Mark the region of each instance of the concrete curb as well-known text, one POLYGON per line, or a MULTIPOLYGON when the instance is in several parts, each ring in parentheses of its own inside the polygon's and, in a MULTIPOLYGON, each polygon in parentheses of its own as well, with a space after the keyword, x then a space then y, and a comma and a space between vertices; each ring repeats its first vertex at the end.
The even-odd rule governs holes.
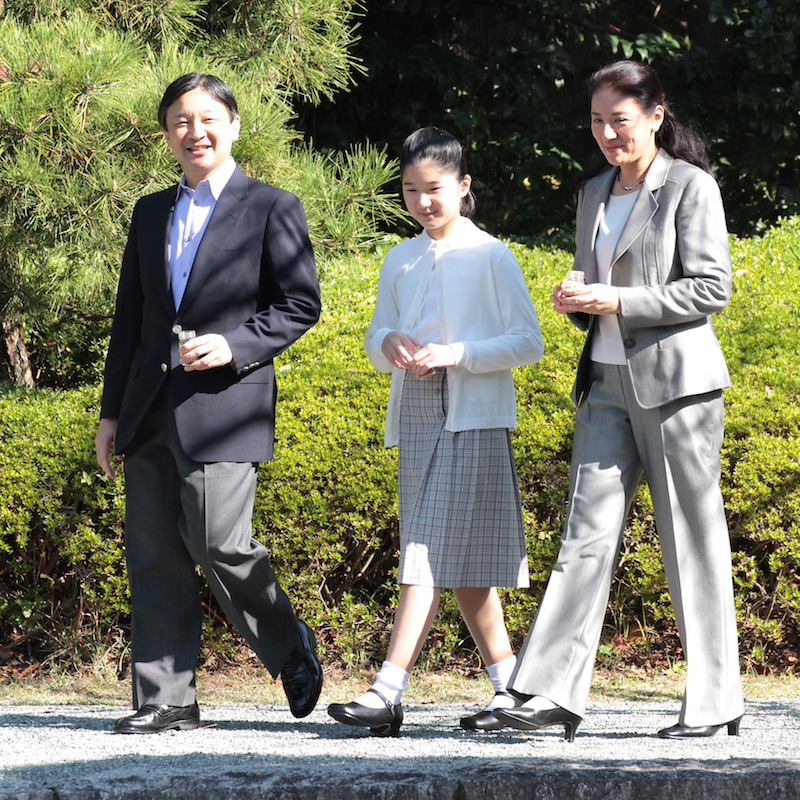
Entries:
POLYGON ((473 800, 595 800, 739 800, 800 798, 800 700, 749 702, 739 738, 720 733, 709 739, 673 742, 655 738, 655 730, 675 722, 676 710, 674 703, 607 703, 593 705, 573 744, 565 742, 557 729, 529 735, 507 730, 492 734, 471 734, 457 728, 458 717, 466 711, 462 706, 437 705, 408 707, 401 737, 384 740, 333 722, 321 708, 304 720, 293 720, 285 706, 226 705, 202 708, 205 727, 197 731, 146 736, 111 735, 110 725, 125 709, 87 706, 0 707, 0 800, 222 800, 473 800))

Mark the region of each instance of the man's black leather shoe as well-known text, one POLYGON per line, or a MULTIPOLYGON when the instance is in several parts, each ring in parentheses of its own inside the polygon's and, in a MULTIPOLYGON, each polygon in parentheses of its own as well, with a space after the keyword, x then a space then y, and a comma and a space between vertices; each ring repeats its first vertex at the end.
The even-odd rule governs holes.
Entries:
POLYGON ((300 718, 307 716, 312 712, 318 700, 323 685, 323 674, 322 667, 316 655, 316 641, 313 633, 304 622, 298 620, 298 625, 304 649, 293 654, 281 670, 281 677, 285 693, 292 713, 295 717, 300 718))
POLYGON ((114 733, 139 734, 150 734, 173 730, 188 730, 197 728, 200 724, 198 704, 183 707, 157 704, 145 704, 132 715, 118 719, 114 725, 114 733))

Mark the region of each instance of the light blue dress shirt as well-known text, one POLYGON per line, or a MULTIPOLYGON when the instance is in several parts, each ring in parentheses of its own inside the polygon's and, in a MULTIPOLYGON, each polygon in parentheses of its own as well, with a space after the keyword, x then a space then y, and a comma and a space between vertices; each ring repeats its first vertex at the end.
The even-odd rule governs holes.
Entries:
POLYGON ((193 189, 187 185, 183 175, 178 186, 171 224, 168 253, 170 272, 170 283, 175 309, 179 309, 191 272, 192 266, 213 210, 220 195, 235 170, 235 161, 230 157, 222 166, 193 189))

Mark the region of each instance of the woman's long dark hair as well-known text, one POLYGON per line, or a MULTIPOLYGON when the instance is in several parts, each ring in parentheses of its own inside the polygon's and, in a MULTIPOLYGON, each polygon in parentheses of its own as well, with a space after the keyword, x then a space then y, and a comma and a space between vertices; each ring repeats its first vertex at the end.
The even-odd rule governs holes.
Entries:
MULTIPOLYGON (((658 104, 664 108, 664 120, 655 135, 656 145, 675 158, 681 159, 695 165, 708 172, 712 171, 704 143, 698 134, 678 120, 667 104, 664 91, 654 70, 641 62, 622 60, 601 67, 589 77, 588 86, 590 98, 601 89, 607 89, 634 100, 646 115, 652 115, 658 104)), ((581 182, 598 173, 608 165, 605 161, 581 176, 581 182)))
MULTIPOLYGON (((462 145, 454 136, 437 127, 425 127, 417 130, 408 136, 404 142, 400 157, 400 166, 401 174, 405 167, 425 161, 431 161, 437 165, 447 174, 455 175, 460 182, 467 173, 466 159, 462 145)), ((476 200, 471 190, 461 199, 460 214, 470 219, 475 212, 476 200)))

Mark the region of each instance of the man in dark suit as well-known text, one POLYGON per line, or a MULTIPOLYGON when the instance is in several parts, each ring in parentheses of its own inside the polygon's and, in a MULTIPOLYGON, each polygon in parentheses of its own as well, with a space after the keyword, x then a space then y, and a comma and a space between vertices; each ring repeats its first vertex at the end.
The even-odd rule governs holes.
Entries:
POLYGON ((320 311, 319 288, 302 205, 294 195, 246 177, 229 156, 241 126, 232 90, 216 77, 193 72, 174 81, 165 92, 157 115, 168 145, 184 172, 179 185, 141 199, 135 208, 121 270, 96 443, 98 463, 112 478, 111 449, 124 461, 126 481, 126 556, 131 594, 134 714, 116 721, 115 732, 148 733, 199 726, 194 678, 202 623, 195 568, 199 563, 218 602, 274 677, 280 673, 292 713, 299 718, 312 712, 322 687, 322 673, 312 632, 295 614, 270 565, 266 549, 252 538, 251 525, 257 463, 272 457, 276 392, 272 360, 316 322, 320 311))

